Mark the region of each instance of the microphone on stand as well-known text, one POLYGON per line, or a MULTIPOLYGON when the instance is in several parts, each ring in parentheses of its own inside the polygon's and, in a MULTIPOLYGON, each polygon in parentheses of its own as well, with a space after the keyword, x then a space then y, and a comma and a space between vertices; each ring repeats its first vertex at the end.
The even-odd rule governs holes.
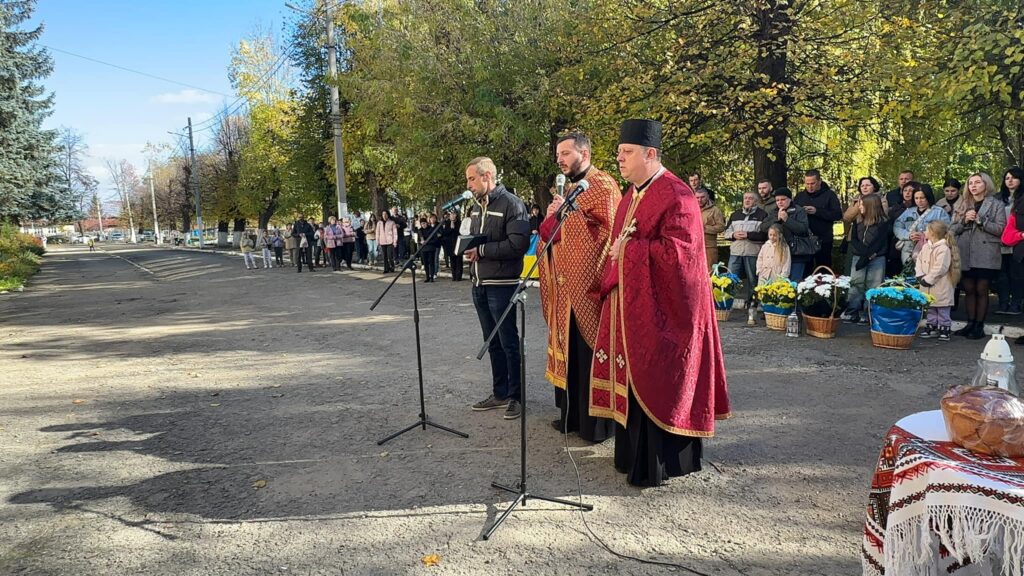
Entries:
POLYGON ((471 199, 474 195, 468 190, 466 190, 458 197, 452 200, 445 204, 441 207, 441 211, 444 212, 466 201, 471 199))
POLYGON ((568 195, 559 211, 559 219, 564 218, 567 214, 569 209, 574 210, 578 208, 575 205, 575 200, 585 191, 591 186, 586 179, 582 179, 577 183, 575 188, 568 195))

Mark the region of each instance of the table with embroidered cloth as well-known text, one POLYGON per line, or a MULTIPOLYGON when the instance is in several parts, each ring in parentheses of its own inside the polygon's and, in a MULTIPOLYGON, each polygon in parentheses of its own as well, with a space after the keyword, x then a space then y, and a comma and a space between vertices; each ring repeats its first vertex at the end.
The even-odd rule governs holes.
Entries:
POLYGON ((889 430, 872 479, 861 548, 863 576, 930 576, 939 574, 1024 576, 1024 459, 1007 459, 972 452, 951 442, 941 412, 937 410, 911 415, 899 421, 889 430))

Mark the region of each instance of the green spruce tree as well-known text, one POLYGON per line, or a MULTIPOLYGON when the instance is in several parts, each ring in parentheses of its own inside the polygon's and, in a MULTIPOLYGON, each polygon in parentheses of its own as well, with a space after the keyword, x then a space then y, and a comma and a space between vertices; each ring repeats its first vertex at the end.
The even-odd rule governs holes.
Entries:
POLYGON ((47 93, 39 81, 49 75, 53 68, 52 60, 47 52, 35 44, 44 30, 41 25, 31 30, 23 30, 20 25, 28 20, 34 8, 35 0, 17 2, 0 2, 0 220, 15 222, 27 219, 47 219, 61 211, 62 197, 55 185, 55 131, 42 129, 42 122, 51 112, 53 105, 53 95, 47 93))

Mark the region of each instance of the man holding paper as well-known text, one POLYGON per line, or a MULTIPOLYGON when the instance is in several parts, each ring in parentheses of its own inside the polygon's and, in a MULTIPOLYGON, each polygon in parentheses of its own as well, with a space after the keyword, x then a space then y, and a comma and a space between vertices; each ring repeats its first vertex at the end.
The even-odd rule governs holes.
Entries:
POLYGON ((554 235, 564 201, 564 196, 556 196, 539 228, 540 240, 536 252, 540 254, 547 243, 553 244, 539 265, 541 300, 548 331, 546 378, 555 386, 555 401, 560 410, 560 418, 551 424, 559 431, 577 432, 582 439, 592 442, 601 442, 614 434, 614 420, 589 415, 590 369, 600 314, 600 275, 605 259, 603 250, 608 241, 615 209, 621 197, 621 190, 613 177, 591 165, 591 143, 582 133, 569 133, 556 142, 556 160, 561 173, 569 179, 564 194, 570 195, 584 178, 590 186, 575 198, 577 210, 568 214, 562 228, 554 235))
MULTIPOLYGON (((473 194, 475 204, 470 211, 469 235, 477 237, 467 246, 463 246, 465 259, 470 265, 473 301, 485 339, 491 333, 515 292, 523 266, 523 258, 529 247, 530 239, 529 221, 525 204, 497 181, 497 170, 493 160, 479 156, 471 161, 465 171, 467 187, 473 194)), ((474 411, 483 411, 505 408, 504 419, 518 419, 521 413, 520 380, 521 375, 519 339, 515 315, 510 313, 501 325, 496 336, 488 346, 492 372, 492 395, 472 406, 474 411)))

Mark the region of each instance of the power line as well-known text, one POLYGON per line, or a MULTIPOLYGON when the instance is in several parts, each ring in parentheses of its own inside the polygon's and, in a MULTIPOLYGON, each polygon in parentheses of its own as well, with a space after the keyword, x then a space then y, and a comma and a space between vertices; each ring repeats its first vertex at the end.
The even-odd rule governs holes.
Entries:
POLYGON ((107 66, 132 73, 170 83, 198 90, 205 92, 230 98, 230 96, 221 92, 211 90, 186 83, 151 74, 93 58, 40 43, 43 48, 107 66))

